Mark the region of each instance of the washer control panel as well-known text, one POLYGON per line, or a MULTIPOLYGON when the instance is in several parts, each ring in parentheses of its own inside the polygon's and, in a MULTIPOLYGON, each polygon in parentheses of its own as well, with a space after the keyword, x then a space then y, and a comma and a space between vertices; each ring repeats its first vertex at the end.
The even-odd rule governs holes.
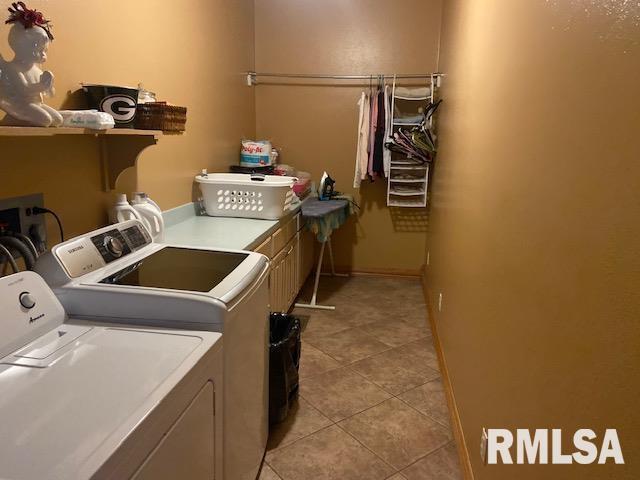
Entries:
POLYGON ((56 258, 70 278, 76 278, 102 267, 118 259, 123 258, 141 248, 152 243, 151 236, 143 225, 138 220, 131 220, 107 227, 58 245, 53 250, 56 258))
POLYGON ((113 229, 108 231, 91 237, 91 241, 97 249, 105 263, 105 265, 123 256, 128 254, 132 251, 119 229, 113 229))
POLYGON ((152 242, 149 233, 140 225, 133 225, 122 230, 122 234, 126 240, 129 246, 134 250, 136 250, 152 242))

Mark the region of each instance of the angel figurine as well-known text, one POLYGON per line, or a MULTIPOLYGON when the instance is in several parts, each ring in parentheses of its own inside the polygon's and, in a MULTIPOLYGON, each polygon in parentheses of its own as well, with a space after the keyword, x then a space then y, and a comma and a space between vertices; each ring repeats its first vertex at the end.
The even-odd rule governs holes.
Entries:
POLYGON ((53 127, 62 125, 63 119, 59 112, 43 103, 43 95, 54 96, 53 75, 50 71, 42 71, 39 65, 46 61, 49 43, 53 40, 49 24, 41 12, 28 9, 24 2, 16 2, 9 8, 10 16, 5 24, 12 24, 8 38, 8 43, 14 53, 13 61, 5 61, 0 54, 0 109, 8 113, 2 121, 3 125, 27 125, 45 127, 53 127))

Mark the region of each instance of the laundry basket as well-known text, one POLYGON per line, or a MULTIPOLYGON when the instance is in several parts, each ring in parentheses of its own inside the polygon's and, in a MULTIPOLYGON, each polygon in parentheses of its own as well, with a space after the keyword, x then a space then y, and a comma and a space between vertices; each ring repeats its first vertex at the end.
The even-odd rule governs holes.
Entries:
POLYGON ((200 184, 205 211, 210 216, 217 216, 268 219, 276 220, 285 215, 288 211, 294 196, 292 188, 294 183, 297 179, 294 177, 254 174, 215 173, 209 174, 204 173, 195 177, 196 182, 200 184))

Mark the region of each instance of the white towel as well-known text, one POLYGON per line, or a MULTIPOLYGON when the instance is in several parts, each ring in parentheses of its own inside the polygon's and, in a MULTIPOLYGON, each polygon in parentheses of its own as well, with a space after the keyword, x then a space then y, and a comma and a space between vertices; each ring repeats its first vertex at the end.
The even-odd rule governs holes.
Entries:
POLYGON ((69 127, 84 128, 98 130, 105 130, 113 128, 115 124, 114 121, 113 116, 108 113, 95 110, 62 110, 58 112, 63 116, 63 127, 69 127))

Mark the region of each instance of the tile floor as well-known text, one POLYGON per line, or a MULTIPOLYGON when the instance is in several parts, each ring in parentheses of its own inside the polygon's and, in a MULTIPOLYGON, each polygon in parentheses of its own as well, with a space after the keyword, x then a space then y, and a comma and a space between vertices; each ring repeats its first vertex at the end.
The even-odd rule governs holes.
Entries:
MULTIPOLYGON (((321 303, 337 305, 336 311, 297 309, 293 313, 309 319, 302 333, 302 356, 300 368, 300 397, 286 421, 272 429, 260 480, 356 480, 455 480, 462 479, 449 421, 449 415, 435 351, 428 326, 421 285, 417 279, 366 277, 339 278, 323 277, 318 299, 321 303)), ((310 283, 301 296, 306 300, 309 296, 310 283)))

